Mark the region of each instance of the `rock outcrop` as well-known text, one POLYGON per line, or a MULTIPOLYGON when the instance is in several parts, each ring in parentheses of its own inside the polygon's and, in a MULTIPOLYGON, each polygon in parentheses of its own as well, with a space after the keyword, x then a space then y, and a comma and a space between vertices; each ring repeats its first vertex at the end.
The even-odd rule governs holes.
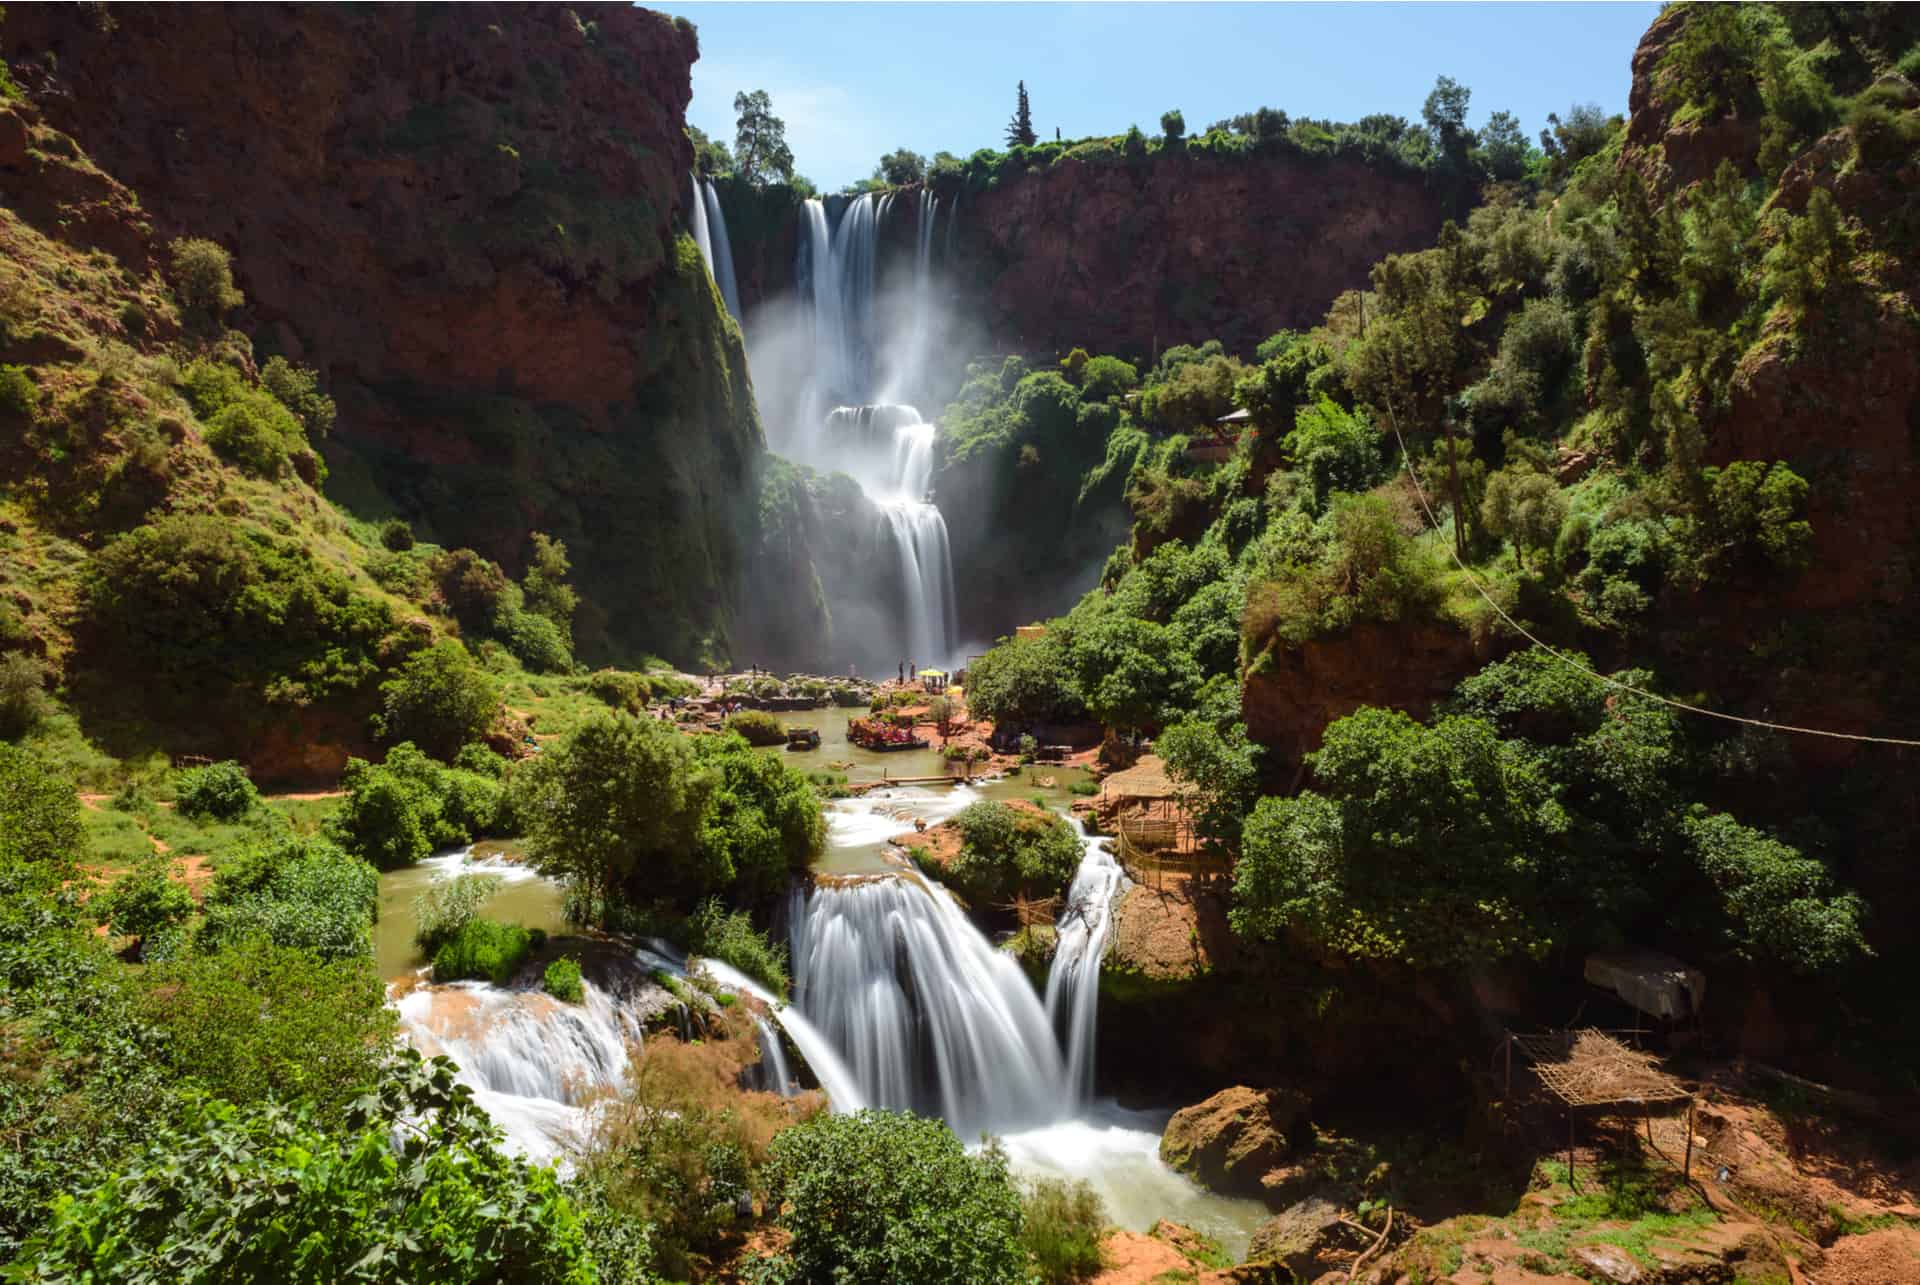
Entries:
POLYGON ((1313 1197, 1301 1201, 1260 1226, 1254 1233, 1248 1248, 1247 1262, 1278 1264, 1295 1279, 1312 1280, 1329 1265, 1324 1257, 1341 1244, 1347 1230, 1338 1207, 1325 1199, 1313 1197))
POLYGON ((260 346, 317 365, 342 411, 330 446, 336 492, 365 511, 395 506, 433 538, 520 566, 535 528, 567 541, 581 588, 609 614, 578 630, 589 651, 653 649, 688 658, 704 644, 723 645, 754 523, 762 439, 736 329, 725 323, 699 260, 676 233, 692 152, 683 128, 696 42, 690 25, 630 5, 13 7, 0 42, 36 105, 141 197, 161 236, 207 235, 230 249, 248 306, 235 320, 260 346))
POLYGON ((1261 1178, 1308 1138, 1308 1098, 1297 1091, 1276 1088, 1258 1089, 1240 1086, 1224 1090, 1200 1103, 1177 1111, 1164 1130, 1158 1153, 1165 1163, 1210 1189, 1224 1193, 1259 1195, 1261 1178))
POLYGON ((1139 163, 1097 163, 1070 157, 961 200, 957 237, 960 259, 983 282, 987 323, 998 350, 1043 353, 1072 349, 1149 355, 1176 344, 1219 338, 1232 350, 1248 351, 1277 329, 1317 325, 1336 294, 1365 285, 1370 267, 1384 256, 1429 245, 1447 213, 1442 193, 1419 175, 1355 161, 1292 157, 1216 157, 1165 150, 1139 163))

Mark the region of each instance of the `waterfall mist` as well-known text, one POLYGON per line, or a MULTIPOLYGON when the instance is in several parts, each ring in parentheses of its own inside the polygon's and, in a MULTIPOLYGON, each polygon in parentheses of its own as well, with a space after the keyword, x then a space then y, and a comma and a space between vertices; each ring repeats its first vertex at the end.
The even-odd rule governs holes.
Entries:
POLYGON ((963 329, 952 315, 941 231, 947 202, 922 190, 806 201, 800 210, 792 292, 758 307, 745 330, 758 403, 773 452, 824 475, 845 474, 861 496, 843 515, 820 574, 833 632, 833 659, 871 673, 892 672, 900 661, 945 666, 960 660, 951 550, 945 519, 930 492, 936 431, 917 408, 927 397, 942 403, 959 384, 963 329))

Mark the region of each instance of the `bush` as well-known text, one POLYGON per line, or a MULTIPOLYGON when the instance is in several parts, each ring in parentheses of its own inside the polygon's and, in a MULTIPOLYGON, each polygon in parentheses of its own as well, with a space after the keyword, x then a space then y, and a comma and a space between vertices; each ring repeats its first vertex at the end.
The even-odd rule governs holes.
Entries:
POLYGON ((123 876, 91 903, 99 923, 110 926, 116 934, 140 938, 144 948, 153 937, 185 921, 195 910, 194 900, 185 885, 172 879, 165 863, 154 860, 123 876))
POLYGON ((1003 723, 1028 723, 1064 721, 1085 717, 1085 708, 1069 674, 1065 644, 1052 632, 1039 638, 1016 638, 1003 640, 970 666, 966 694, 968 707, 975 715, 1003 723))
POLYGON ((410 526, 404 519, 392 518, 382 523, 379 530, 379 537, 382 547, 391 552, 405 552, 415 548, 416 539, 410 526))
POLYGON ((996 1146, 971 1156, 944 1123, 901 1113, 867 1110, 851 1115, 823 1115, 779 1133, 772 1141, 768 1181, 772 1199, 782 1205, 779 1221, 793 1236, 777 1269, 787 1281, 907 1281, 964 1280, 979 1285, 1018 1281, 1024 1278, 1025 1255, 1019 1243, 1022 1211, 1002 1154, 996 1146))
POLYGON ((543 983, 545 990, 556 998, 568 1003, 583 1003, 586 996, 579 963, 575 959, 562 957, 550 962, 544 972, 543 983))
POLYGON ((179 779, 176 806, 181 815, 198 820, 237 821, 251 811, 258 801, 258 794, 244 767, 236 761, 228 760, 184 772, 179 779))
POLYGON ((454 1078, 454 1066, 443 1057, 424 1064, 415 1052, 401 1051, 376 1083, 349 1086, 356 1094, 370 1088, 343 1127, 329 1132, 307 1114, 272 1104, 244 1109, 219 1100, 198 1103, 179 1126, 150 1125, 144 1152, 115 1177, 60 1204, 14 1264, 30 1280, 111 1279, 130 1281, 428 1280, 454 1285, 499 1281, 577 1285, 593 1279, 585 1232, 554 1174, 503 1152, 498 1131, 454 1078))
POLYGON ((1092 358, 1085 366, 1080 381, 1083 400, 1094 402, 1104 401, 1131 391, 1138 383, 1138 371, 1133 365, 1117 357, 1103 355, 1092 358))
POLYGON ((243 303, 245 298, 233 283, 230 254, 217 243, 203 238, 179 238, 171 243, 171 274, 177 297, 185 308, 203 313, 211 320, 216 321, 227 312, 243 303))
POLYGON ((728 729, 744 737, 751 746, 762 747, 784 744, 786 740, 785 731, 781 721, 768 712, 754 710, 745 710, 731 716, 727 722, 728 729))
POLYGON ((78 800, 71 781, 27 750, 16 745, 0 744, 0 862, 27 862, 43 864, 57 875, 76 865, 85 851, 85 835, 78 800))
POLYGON ((370 956, 324 959, 300 947, 279 945, 253 934, 217 954, 194 953, 171 963, 150 966, 145 1010, 148 1020, 172 1034, 173 1059, 179 1070, 200 1080, 215 1095, 237 1103, 310 1100, 325 1117, 337 1118, 376 1076, 390 1049, 397 1019, 386 1003, 384 984, 370 956))
POLYGON ((38 393, 37 386, 26 369, 16 365, 0 365, 0 412, 23 419, 31 417, 37 402, 38 393))
POLYGON ((262 368, 260 374, 262 384, 279 402, 299 420, 308 438, 314 441, 325 437, 332 428, 336 415, 335 403, 320 391, 315 370, 288 362, 284 357, 274 356, 262 368))
POLYGON ((487 980, 501 986, 508 984, 534 947, 533 934, 523 926, 474 917, 465 923, 435 951, 432 962, 434 982, 441 983, 465 979, 487 980))
POLYGON ((757 981, 778 997, 785 999, 790 985, 787 948, 755 928, 750 915, 743 911, 729 913, 719 898, 708 898, 699 905, 688 921, 688 949, 692 953, 720 960, 757 981))
POLYGON ((348 798, 326 824, 330 835, 349 851, 386 870, 415 862, 439 849, 460 846, 493 831, 506 805, 505 785, 490 775, 446 767, 430 758, 408 741, 392 747, 382 765, 351 758, 341 778, 348 798))
POLYGON ((483 739, 498 713, 501 704, 493 681, 459 642, 443 641, 414 655, 396 676, 381 685, 384 713, 381 730, 386 739, 418 743, 427 753, 443 759, 452 757, 467 743, 483 739))
POLYGON ((1031 1256, 1042 1281, 1055 1285, 1086 1280, 1100 1273, 1105 1267, 1101 1244, 1106 1224, 1106 1212, 1099 1196, 1085 1179, 1071 1181, 1039 1179, 1022 1198, 1022 1242, 1031 1256))
POLYGON ((1182 112, 1176 109, 1161 114, 1160 121, 1163 137, 1170 141, 1183 139, 1186 133, 1186 125, 1182 112))
POLYGON ((223 866, 206 897, 206 915, 194 942, 200 952, 216 951, 254 936, 263 936, 278 946, 302 949, 322 958, 372 957, 371 927, 378 911, 378 872, 365 861, 349 856, 327 840, 286 836, 239 852, 223 866))
POLYGON ((1043 898, 1063 891, 1071 882, 1082 858, 1082 845, 1069 824, 1055 814, 983 799, 968 806, 955 819, 963 840, 961 851, 946 873, 950 882, 970 900, 1005 900, 1017 895, 1043 898))
POLYGON ((267 416, 252 402, 237 402, 219 411, 207 425, 205 435, 207 442, 217 453, 255 475, 268 478, 279 478, 287 472, 289 443, 267 416))
POLYGON ((17 653, 0 656, 0 738, 14 739, 24 735, 43 720, 51 709, 45 690, 45 666, 34 658, 17 653))
POLYGON ((479 909, 497 890, 500 881, 497 876, 468 872, 446 879, 437 879, 414 900, 412 907, 416 922, 414 942, 430 959, 439 948, 475 918, 479 909))

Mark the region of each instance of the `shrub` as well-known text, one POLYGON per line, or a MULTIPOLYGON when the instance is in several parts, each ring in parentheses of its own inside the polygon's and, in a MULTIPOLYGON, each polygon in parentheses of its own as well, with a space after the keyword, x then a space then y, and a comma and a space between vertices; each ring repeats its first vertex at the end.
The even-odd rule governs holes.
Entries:
POLYGON ((638 713, 643 709, 650 693, 649 684, 643 675, 604 667, 590 674, 585 681, 587 690, 612 708, 638 713))
POLYGON ((1042 1281, 1055 1285, 1086 1280, 1100 1273, 1105 1266, 1101 1243, 1106 1224, 1106 1212, 1099 1196, 1084 1178, 1072 1181, 1040 1179, 1022 1196, 1022 1242, 1032 1258, 1042 1281))
POLYGON ((140 938, 144 948, 151 938, 185 921, 195 911, 195 902, 185 885, 170 878, 166 864, 154 860, 123 876, 91 904, 99 923, 109 925, 116 934, 140 938))
POLYGON ((475 742, 463 746, 453 758, 452 765, 456 770, 481 776, 496 781, 503 781, 508 767, 508 759, 483 744, 475 742))
POLYGON ((180 1070, 201 1080, 215 1095, 237 1103, 310 1100, 325 1116, 338 1116, 375 1078, 388 1053, 396 1019, 385 1001, 385 987, 370 956, 325 959, 297 946, 279 945, 257 934, 242 938, 218 954, 197 953, 149 969, 145 1011, 150 1021, 173 1034, 173 1058, 180 1070))
POLYGON ((203 313, 215 322, 228 311, 241 305, 245 298, 234 285, 229 253, 217 243, 203 238, 179 238, 171 243, 171 274, 177 296, 185 308, 203 313))
POLYGON ((788 1280, 910 1281, 963 1280, 982 1285, 1019 1281, 1024 1277, 1025 1257, 1020 1245, 1021 1211, 1003 1153, 995 1146, 971 1156, 944 1123, 901 1113, 867 1110, 851 1115, 823 1115, 779 1133, 772 1141, 768 1180, 773 1199, 783 1204, 779 1221, 792 1235, 783 1267, 788 1280))
POLYGON ((178 783, 176 807, 181 814, 197 820, 237 821, 251 811, 258 801, 258 794, 244 767, 236 761, 228 760, 183 772, 178 783))
POLYGON ((405 552, 415 548, 416 540, 410 525, 405 520, 396 517, 383 522, 379 530, 379 537, 382 547, 391 552, 405 552))
POLYGON ((1074 347, 1060 364, 1067 379, 1072 382, 1080 383, 1082 374, 1090 359, 1086 349, 1079 347, 1074 347))
POLYGON ((1061 721, 1085 717, 1085 708, 1069 674, 1065 643, 1052 632, 1040 637, 1005 639, 970 666, 966 697, 970 712, 998 723, 1027 723, 1061 721))
POLYGON ((497 876, 468 872, 446 879, 437 879, 414 900, 412 907, 416 922, 414 942, 430 958, 443 943, 452 938, 476 916, 479 909, 496 891, 500 881, 497 876))
POLYGON ((757 981, 780 998, 786 998, 790 984, 787 948, 755 928, 750 915, 743 911, 728 912, 719 898, 708 898, 699 905, 687 922, 689 952, 721 960, 757 981))
POLYGON ((556 998, 568 1003, 583 1003, 585 998, 584 986, 579 962, 571 958, 561 957, 550 962, 544 972, 543 983, 545 990, 556 998))
POLYGON ((71 781, 26 749, 12 744, 0 744, 0 861, 41 863, 57 873, 76 865, 85 851, 85 835, 78 800, 71 781))
POLYGON ((351 758, 341 779, 348 798, 326 824, 330 835, 348 850, 386 869, 418 861, 437 849, 463 845, 493 830, 505 806, 505 785, 490 775, 446 767, 430 758, 408 741, 392 747, 382 765, 351 758))
POLYGON ((285 475, 288 465, 288 441, 258 406, 250 402, 237 402, 219 411, 207 425, 205 436, 208 443, 217 453, 257 476, 275 478, 285 475))
POLYGON ((321 958, 372 957, 371 925, 378 910, 378 873, 369 863, 348 855, 326 840, 288 836, 242 850, 223 866, 206 897, 206 916, 194 941, 197 951, 218 951, 253 936, 263 936, 278 946, 305 950, 321 958))
POLYGON ((1176 109, 1161 114, 1160 121, 1163 137, 1170 141, 1183 139, 1187 130, 1182 112, 1176 109))
POLYGON ((761 747, 784 744, 786 737, 784 727, 778 719, 768 712, 755 710, 745 710, 731 716, 727 722, 728 729, 742 736, 750 745, 761 747))
POLYGON ((489 980, 496 985, 506 986, 534 947, 533 933, 521 926, 477 917, 467 921, 435 951, 432 962, 434 982, 439 983, 465 979, 489 980))
POLYGON ((384 714, 380 729, 387 740, 415 742, 435 757, 450 758, 466 744, 483 738, 497 715, 501 703, 493 681, 459 642, 448 640, 413 655, 396 676, 381 685, 384 714))
POLYGON ((503 1152, 498 1131, 454 1078, 454 1066, 442 1057, 430 1063, 403 1049, 370 1086, 342 1127, 328 1132, 308 1114, 273 1104, 244 1108, 222 1101, 200 1101, 178 1125, 150 1123, 145 1149, 122 1173, 61 1203, 15 1263, 28 1280, 96 1278, 106 1250, 115 1280, 231 1281, 379 1279, 469 1285, 498 1281, 576 1285, 594 1278, 581 1223, 551 1170, 532 1166, 503 1152))
POLYGON ((29 731, 45 718, 51 707, 44 688, 45 666, 34 658, 17 653, 0 656, 0 738, 15 739, 29 731))
POLYGON ((572 668, 573 660, 567 639, 558 625, 547 617, 527 610, 509 608, 501 611, 494 620, 491 632, 509 652, 529 670, 542 673, 564 672, 572 668))
POLYGON ((1069 823, 1051 813, 983 799, 968 806, 955 819, 962 837, 962 849, 946 873, 951 883, 968 898, 1002 900, 1018 895, 1045 897, 1059 892, 1070 884, 1082 857, 1082 846, 1069 823))
POLYGON ((289 411, 299 420, 309 439, 316 440, 325 437, 333 425, 336 415, 335 403, 319 390, 317 373, 312 369, 291 363, 281 356, 274 356, 261 368, 260 375, 263 386, 289 411))
POLYGON ((30 418, 36 405, 38 393, 37 386, 26 369, 16 365, 0 365, 0 412, 22 418, 30 418))
POLYGON ((1103 355, 1094 357, 1085 365, 1080 381, 1082 396, 1085 401, 1104 401, 1131 391, 1138 383, 1138 372, 1133 365, 1117 357, 1103 355))

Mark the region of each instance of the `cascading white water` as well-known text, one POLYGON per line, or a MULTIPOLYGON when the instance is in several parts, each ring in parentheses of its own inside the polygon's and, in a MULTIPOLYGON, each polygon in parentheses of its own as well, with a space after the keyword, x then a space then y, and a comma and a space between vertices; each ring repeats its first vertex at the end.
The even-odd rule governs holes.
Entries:
POLYGON ((796 1003, 839 1052, 869 1104, 942 1116, 964 1138, 983 1130, 1038 1125, 1057 1117, 1064 1070, 1058 1048, 1039 1000, 1011 957, 993 948, 945 893, 910 875, 853 879, 817 888, 791 926, 793 956, 800 981, 796 1003))
POLYGON ((415 988, 397 1001, 402 1030, 409 1043, 426 1055, 444 1054, 459 1064, 458 1078, 505 1131, 517 1150, 537 1158, 553 1158, 584 1133, 590 1099, 620 1087, 628 1061, 628 1045, 640 1043, 643 1032, 640 1016, 605 990, 585 981, 583 1004, 566 1004, 541 991, 505 989, 477 981, 415 988))
POLYGON ((738 321, 742 319, 738 296, 734 265, 726 223, 717 188, 711 181, 702 181, 701 186, 713 251, 708 260, 730 315, 738 321))
POLYGON ((740 315, 730 244, 717 190, 712 184, 693 173, 690 177, 691 197, 688 207, 688 220, 697 245, 721 294, 728 312, 738 320, 740 315))
POLYGON ((1099 974, 1111 930, 1113 901, 1126 876, 1111 852, 1111 839, 1087 835, 1082 828, 1083 856, 1056 926, 1056 946, 1046 988, 1046 1011, 1056 1031, 1064 1031, 1068 1086, 1080 1102, 1092 1097, 1099 974))
POLYGON ((703 958, 697 964, 698 969, 724 987, 753 996, 768 1007, 807 1063, 835 1111, 848 1113, 860 1110, 869 1104, 863 1088, 846 1066, 828 1039, 794 1006, 782 1003, 773 994, 738 970, 718 960, 703 958))

